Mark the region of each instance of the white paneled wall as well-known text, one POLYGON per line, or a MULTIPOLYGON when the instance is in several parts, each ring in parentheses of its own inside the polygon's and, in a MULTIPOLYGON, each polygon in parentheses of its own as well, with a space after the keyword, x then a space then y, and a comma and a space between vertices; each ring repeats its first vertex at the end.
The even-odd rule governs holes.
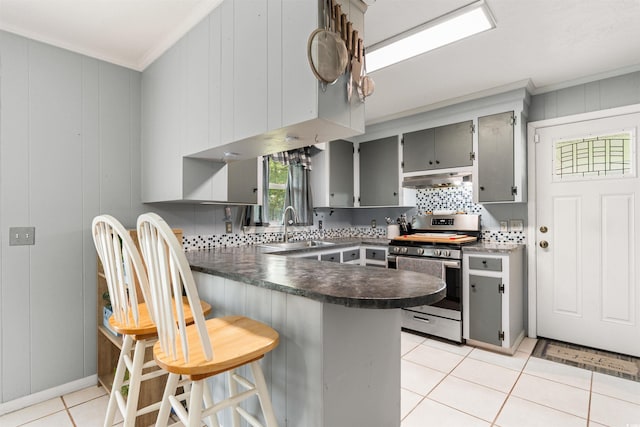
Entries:
POLYGON ((139 73, 3 32, 0 36, 1 82, 0 153, 0 227, 2 231, 0 293, 1 368, 2 402, 8 401, 92 375, 96 371, 95 334, 95 254, 89 228, 92 217, 101 212, 113 213, 125 223, 132 224, 140 211, 139 140, 140 77, 139 73), (26 225, 36 226, 35 246, 8 246, 8 227, 26 225))

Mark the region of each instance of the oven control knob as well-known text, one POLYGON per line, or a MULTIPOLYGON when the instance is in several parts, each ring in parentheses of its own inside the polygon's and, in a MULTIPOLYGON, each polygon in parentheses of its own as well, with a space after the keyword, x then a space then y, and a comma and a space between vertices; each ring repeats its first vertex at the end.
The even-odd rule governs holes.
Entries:
POLYGON ((401 252, 401 249, 398 247, 394 247, 393 249, 393 253, 397 253, 396 254, 401 252))
POLYGON ((422 248, 418 248, 417 250, 417 254, 419 255, 423 255, 424 253, 424 249, 422 248))
POLYGON ((448 257, 450 256, 450 251, 448 250, 443 250, 442 253, 443 256, 448 257))
POLYGON ((407 247, 403 247, 402 249, 402 253, 404 254, 408 253, 408 249, 407 247))
POLYGON ((434 255, 436 256, 440 256, 441 254, 441 250, 437 249, 436 248, 433 252, 434 255))

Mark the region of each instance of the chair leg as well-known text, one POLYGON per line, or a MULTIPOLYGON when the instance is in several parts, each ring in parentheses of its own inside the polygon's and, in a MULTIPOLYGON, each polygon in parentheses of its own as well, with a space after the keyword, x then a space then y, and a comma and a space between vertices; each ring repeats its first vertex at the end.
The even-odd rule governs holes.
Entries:
POLYGON ((202 417, 203 395, 203 386, 204 380, 200 380, 192 382, 191 392, 189 402, 188 423, 188 427, 200 427, 202 424, 202 417))
POLYGON ((255 361, 250 363, 251 368, 255 384, 258 391, 258 396, 266 422, 266 427, 276 427, 278 426, 267 386, 259 361, 255 361))
POLYGON ((120 393, 121 388, 123 384, 126 370, 125 356, 129 355, 131 351, 133 343, 133 338, 128 335, 124 335, 123 344, 118 361, 110 395, 104 422, 104 427, 111 427, 113 424, 115 416, 115 411, 118 406, 116 397, 116 393, 120 393))
POLYGON ((157 418, 155 426, 158 427, 166 427, 168 424, 170 414, 171 406, 169 396, 174 395, 177 388, 180 375, 178 374, 169 373, 167 381, 163 395, 161 404, 157 418))
MULTIPOLYGON (((230 397, 233 397, 238 394, 238 386, 235 379, 233 377, 235 374, 235 369, 228 371, 228 375, 229 389, 230 397)), ((240 427, 240 414, 236 411, 237 405, 231 406, 232 422, 232 427, 240 427)))
MULTIPOLYGON (((203 392, 205 409, 211 408, 214 404, 210 387, 208 382, 204 380, 204 390, 203 392)), ((212 427, 219 427, 218 416, 217 418, 217 413, 214 413, 208 417, 209 423, 212 427)))
POLYGON ((138 408, 138 399, 141 385, 142 367, 143 368, 146 349, 146 344, 145 340, 138 340, 136 343, 133 357, 133 361, 129 377, 129 387, 126 406, 126 412, 124 415, 124 426, 134 425, 138 408))

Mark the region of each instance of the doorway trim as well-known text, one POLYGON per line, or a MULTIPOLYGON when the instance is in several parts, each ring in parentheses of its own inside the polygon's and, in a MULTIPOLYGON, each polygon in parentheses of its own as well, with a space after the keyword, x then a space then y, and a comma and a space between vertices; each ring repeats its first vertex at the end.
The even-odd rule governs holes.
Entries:
POLYGON ((528 174, 527 179, 528 183, 527 224, 527 294, 528 302, 527 306, 528 318, 527 336, 537 338, 537 280, 536 273, 537 269, 536 248, 538 243, 536 239, 537 234, 535 228, 537 222, 536 213, 536 202, 537 198, 536 187, 536 181, 535 136, 538 129, 566 124, 612 117, 629 114, 640 113, 640 103, 626 106, 542 120, 528 123, 527 128, 527 166, 528 174))

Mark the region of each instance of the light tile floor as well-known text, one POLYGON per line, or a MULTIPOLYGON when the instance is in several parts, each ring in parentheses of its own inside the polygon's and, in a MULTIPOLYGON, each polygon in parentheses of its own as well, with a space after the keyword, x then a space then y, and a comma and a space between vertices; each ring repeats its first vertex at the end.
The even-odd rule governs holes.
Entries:
MULTIPOLYGON (((403 332, 402 336, 401 403, 402 420, 401 427, 451 426, 497 426, 501 427, 554 426, 601 426, 640 427, 640 383, 530 357, 536 341, 526 338, 514 356, 507 356, 467 346, 457 346, 403 332)), ((0 427, 29 426, 55 426, 86 427, 101 426, 108 399, 102 387, 92 387, 41 403, 0 417, 0 427)), ((120 416, 117 421, 122 425, 120 416)))
POLYGON ((640 427, 640 383, 531 357, 536 340, 525 338, 513 357, 467 346, 457 346, 403 332, 402 337, 402 362, 401 395, 402 427, 447 426, 489 426, 512 427, 541 426, 603 426, 640 427))

